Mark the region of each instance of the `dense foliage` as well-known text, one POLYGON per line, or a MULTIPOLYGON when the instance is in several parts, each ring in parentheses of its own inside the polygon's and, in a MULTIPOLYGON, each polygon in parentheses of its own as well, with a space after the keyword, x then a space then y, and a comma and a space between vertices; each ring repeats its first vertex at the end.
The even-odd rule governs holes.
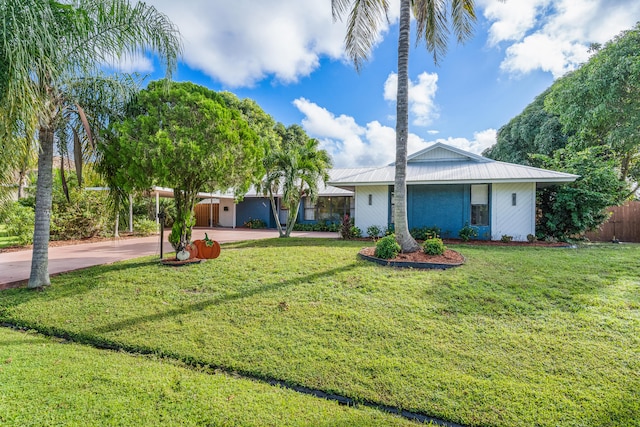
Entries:
POLYGON ((441 238, 429 238, 423 242, 423 251, 428 255, 441 255, 447 250, 441 238))
POLYGON ((376 244, 375 249, 374 255, 378 258, 387 259, 393 259, 400 253, 401 249, 400 245, 397 242, 394 234, 391 234, 378 240, 376 244))
POLYGON ((640 23, 634 29, 623 32, 596 52, 590 60, 577 70, 559 79, 520 114, 499 130, 496 144, 482 154, 493 159, 573 173, 582 176, 575 183, 561 186, 547 187, 538 192, 538 219, 536 227, 538 236, 565 239, 578 236, 598 226, 607 219, 605 207, 620 204, 637 190, 640 177, 640 56, 640 23))
POLYGON ((198 192, 234 189, 239 193, 246 192, 250 184, 263 174, 262 161, 264 154, 264 147, 239 111, 229 107, 222 96, 204 87, 189 82, 175 83, 156 81, 143 90, 129 107, 127 120, 113 125, 113 137, 101 146, 103 157, 101 170, 111 174, 113 183, 123 188, 128 192, 135 188, 145 189, 155 185, 173 189, 176 211, 171 234, 169 240, 177 251, 182 250, 190 241, 192 227, 195 223, 193 212, 198 192))
POLYGON ((537 225, 538 237, 553 237, 563 240, 570 237, 577 237, 586 231, 593 230, 609 218, 606 207, 618 204, 624 199, 628 187, 618 178, 615 167, 615 161, 607 156, 607 149, 602 147, 591 147, 579 152, 575 152, 563 149, 556 151, 553 157, 539 157, 546 167, 564 172, 576 174, 581 176, 574 182, 563 185, 546 187, 538 192, 538 206, 541 212, 537 225))

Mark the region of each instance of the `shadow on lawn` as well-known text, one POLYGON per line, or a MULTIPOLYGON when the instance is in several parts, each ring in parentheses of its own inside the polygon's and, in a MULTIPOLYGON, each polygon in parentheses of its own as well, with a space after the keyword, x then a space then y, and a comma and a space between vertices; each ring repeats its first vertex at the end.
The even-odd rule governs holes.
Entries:
MULTIPOLYGON (((224 243, 222 249, 264 248, 281 247, 326 247, 335 248, 337 243, 341 246, 347 242, 351 243, 356 241, 346 241, 342 239, 324 238, 296 237, 291 237, 289 238, 276 238, 224 243)), ((357 241, 361 244, 366 242, 357 241)))
POLYGON ((226 303, 283 288, 303 282, 311 282, 322 278, 349 271, 358 266, 354 263, 346 266, 316 273, 301 277, 297 277, 283 282, 276 282, 243 291, 206 300, 177 309, 169 310, 165 312, 128 319, 91 330, 93 333, 100 334, 117 331, 143 323, 150 322, 170 317, 183 315, 197 311, 201 311, 210 306, 226 303))
POLYGON ((30 289, 25 287, 13 288, 0 291, 0 293, 3 297, 0 301, 0 316, 2 313, 2 308, 6 309, 18 306, 23 303, 36 300, 47 301, 53 301, 64 298, 71 297, 75 297, 87 293, 102 285, 101 282, 102 275, 109 273, 158 265, 158 259, 145 259, 136 261, 126 261, 114 264, 95 266, 54 275, 51 276, 51 285, 42 289, 30 289))

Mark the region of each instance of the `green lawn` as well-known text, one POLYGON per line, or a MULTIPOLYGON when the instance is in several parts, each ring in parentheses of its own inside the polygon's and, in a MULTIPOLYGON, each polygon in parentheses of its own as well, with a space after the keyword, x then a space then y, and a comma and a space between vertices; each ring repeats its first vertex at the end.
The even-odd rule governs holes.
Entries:
POLYGON ((278 426, 294 425, 335 426, 348 425, 371 426, 409 426, 413 423, 374 409, 349 407, 289 390, 223 374, 200 372, 163 360, 100 350, 74 344, 66 344, 31 333, 23 333, 0 327, 0 426, 102 426, 107 425, 130 426, 278 426))
POLYGON ((355 259, 363 243, 318 239, 275 239, 226 245, 219 259, 181 269, 163 267, 150 257, 91 269, 52 278, 53 286, 41 293, 18 289, 0 293, 0 320, 90 343, 98 343, 162 355, 191 364, 207 364, 259 378, 273 378, 366 401, 395 406, 468 425, 499 426, 640 426, 640 245, 587 246, 578 249, 460 246, 456 248, 468 258, 465 266, 447 271, 392 270, 355 259))

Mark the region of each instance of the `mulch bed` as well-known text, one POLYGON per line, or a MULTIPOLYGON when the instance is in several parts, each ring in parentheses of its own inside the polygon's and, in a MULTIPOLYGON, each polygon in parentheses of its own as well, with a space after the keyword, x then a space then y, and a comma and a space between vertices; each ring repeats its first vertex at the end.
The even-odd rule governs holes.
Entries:
POLYGON ((381 265, 386 265, 394 267, 420 268, 425 269, 445 269, 461 265, 465 262, 465 258, 458 252, 448 249, 441 255, 426 255, 423 251, 419 251, 412 253, 400 253, 396 258, 390 259, 383 259, 375 257, 375 247, 365 247, 358 254, 366 260, 375 262, 381 265))

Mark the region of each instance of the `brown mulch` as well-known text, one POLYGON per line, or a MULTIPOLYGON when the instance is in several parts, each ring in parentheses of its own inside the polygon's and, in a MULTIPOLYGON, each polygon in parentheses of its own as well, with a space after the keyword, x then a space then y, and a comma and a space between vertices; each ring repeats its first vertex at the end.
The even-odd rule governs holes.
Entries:
MULTIPOLYGON (((464 263, 465 259, 460 253, 449 249, 446 249, 444 254, 436 256, 437 255, 426 255, 423 251, 419 251, 412 253, 401 253, 395 258, 387 260, 385 261, 394 261, 420 263, 443 264, 457 265, 464 263)), ((359 252, 362 254, 371 257, 375 257, 375 247, 366 247, 359 252)))

